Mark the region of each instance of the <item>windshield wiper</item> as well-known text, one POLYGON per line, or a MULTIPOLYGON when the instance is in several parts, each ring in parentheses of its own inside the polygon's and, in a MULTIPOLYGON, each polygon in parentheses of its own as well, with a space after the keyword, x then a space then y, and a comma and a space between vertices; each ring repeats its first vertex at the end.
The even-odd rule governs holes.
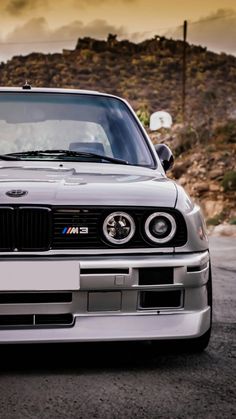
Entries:
POLYGON ((0 160, 11 161, 20 160, 20 158, 16 156, 12 155, 5 154, 7 155, 0 155, 0 160))
POLYGON ((86 152, 82 151, 62 150, 34 150, 30 151, 26 151, 11 153, 3 155, 0 155, 0 159, 7 160, 16 160, 21 159, 25 157, 42 157, 48 155, 55 155, 53 156, 60 158, 58 159, 62 159, 65 157, 70 157, 78 159, 81 157, 90 159, 91 158, 99 159, 119 164, 125 164, 125 165, 129 164, 128 161, 121 159, 94 153, 86 152))

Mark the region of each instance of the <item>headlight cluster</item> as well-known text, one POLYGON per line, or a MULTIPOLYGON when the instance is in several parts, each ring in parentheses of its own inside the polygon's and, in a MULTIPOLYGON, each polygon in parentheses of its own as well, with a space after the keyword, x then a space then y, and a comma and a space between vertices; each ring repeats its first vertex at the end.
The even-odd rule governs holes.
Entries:
POLYGON ((175 220, 173 216, 167 213, 161 212, 158 212, 151 214, 147 219, 145 223, 145 232, 148 238, 155 243, 165 243, 171 240, 174 236, 176 232, 176 224, 175 220))
POLYGON ((114 244, 124 244, 131 240, 135 232, 135 224, 133 218, 128 214, 124 212, 115 212, 108 215, 104 221, 103 228, 103 232, 105 236, 108 241, 114 244))
MULTIPOLYGON (((129 242, 135 234, 136 228, 135 222, 132 216, 122 211, 118 211, 112 213, 105 218, 103 225, 103 233, 108 242, 119 245, 125 244, 129 242)), ((153 243, 162 244, 169 242, 174 236, 176 232, 176 222, 174 217, 168 213, 164 212, 155 212, 148 216, 144 221, 143 231, 145 236, 149 240, 153 243)))

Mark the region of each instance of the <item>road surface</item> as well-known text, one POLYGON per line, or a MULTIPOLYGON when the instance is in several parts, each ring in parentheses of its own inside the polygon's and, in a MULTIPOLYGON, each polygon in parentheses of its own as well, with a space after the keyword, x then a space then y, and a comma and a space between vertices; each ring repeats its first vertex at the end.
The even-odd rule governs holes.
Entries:
POLYGON ((180 354, 172 352, 163 352, 153 349, 152 345, 145 343, 94 344, 14 346, 0 346, 0 419, 21 419, 100 418, 104 419, 117 418, 168 418, 172 419, 195 418, 228 419, 236 417, 236 259, 236 239, 224 238, 211 238, 211 244, 214 286, 214 318, 212 338, 208 349, 202 354, 180 354))

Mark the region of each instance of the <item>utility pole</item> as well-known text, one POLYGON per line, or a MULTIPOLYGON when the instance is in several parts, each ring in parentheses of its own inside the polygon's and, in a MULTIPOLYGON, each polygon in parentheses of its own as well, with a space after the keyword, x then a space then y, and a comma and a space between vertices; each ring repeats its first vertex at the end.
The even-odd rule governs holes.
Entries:
POLYGON ((186 49, 187 45, 186 41, 187 37, 187 22, 185 19, 183 27, 183 59, 182 78, 182 121, 184 125, 186 121, 186 49))

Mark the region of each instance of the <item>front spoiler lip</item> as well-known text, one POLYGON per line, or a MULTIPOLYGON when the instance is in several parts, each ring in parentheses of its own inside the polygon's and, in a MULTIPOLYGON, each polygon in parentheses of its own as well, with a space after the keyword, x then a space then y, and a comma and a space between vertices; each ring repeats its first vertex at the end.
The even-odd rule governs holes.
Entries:
POLYGON ((110 315, 92 316, 77 316, 74 326, 70 328, 66 328, 27 330, 15 330, 13 335, 12 330, 1 330, 0 337, 0 343, 35 343, 40 342, 44 343, 57 342, 88 342, 111 341, 155 340, 168 340, 196 338, 203 335, 210 327, 210 319, 211 309, 209 306, 203 310, 192 312, 181 312, 176 314, 144 315, 130 315, 114 316, 110 315))

